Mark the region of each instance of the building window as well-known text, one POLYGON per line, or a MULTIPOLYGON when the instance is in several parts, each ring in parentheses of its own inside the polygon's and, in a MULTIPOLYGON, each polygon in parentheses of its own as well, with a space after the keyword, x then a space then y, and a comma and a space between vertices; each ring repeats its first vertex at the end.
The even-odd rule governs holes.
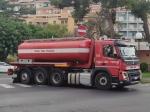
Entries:
POLYGON ((50 10, 46 10, 46 14, 51 14, 52 11, 50 10))
POLYGON ((129 29, 134 29, 134 25, 132 24, 130 24, 129 29))
POLYGON ((56 14, 60 14, 61 11, 57 10, 53 12, 56 14))
POLYGON ((64 20, 61 20, 61 24, 64 24, 64 20))
POLYGON ((56 24, 56 21, 53 21, 53 24, 56 24))
POLYGON ((69 13, 72 11, 68 10, 68 14, 69 13))
POLYGON ((49 4, 46 2, 44 2, 44 7, 48 7, 49 4))
POLYGON ((41 23, 37 22, 37 25, 40 26, 40 24, 41 23))
POLYGON ((42 6, 42 3, 39 3, 39 6, 42 6))
POLYGON ((68 22, 69 21, 65 20, 65 24, 68 24, 68 22))
POLYGON ((130 16, 129 19, 130 21, 134 21, 134 17, 132 16, 130 16))
POLYGON ((124 19, 121 15, 119 18, 119 21, 125 20, 124 19))
POLYGON ((37 14, 41 14, 41 11, 37 11, 37 14))
POLYGON ((47 23, 48 22, 44 22, 43 25, 43 27, 46 27, 47 23))

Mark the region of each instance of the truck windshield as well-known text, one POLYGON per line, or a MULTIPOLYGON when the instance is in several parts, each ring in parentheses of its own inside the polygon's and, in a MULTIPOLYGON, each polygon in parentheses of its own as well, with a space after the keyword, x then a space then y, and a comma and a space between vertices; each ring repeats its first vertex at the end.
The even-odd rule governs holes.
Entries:
POLYGON ((137 57, 137 53, 136 50, 134 46, 120 46, 118 47, 120 52, 123 57, 137 57))

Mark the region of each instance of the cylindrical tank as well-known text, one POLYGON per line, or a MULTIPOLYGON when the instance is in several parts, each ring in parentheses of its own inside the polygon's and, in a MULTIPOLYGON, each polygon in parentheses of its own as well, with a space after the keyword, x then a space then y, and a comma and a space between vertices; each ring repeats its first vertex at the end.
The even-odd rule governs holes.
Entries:
POLYGON ((91 39, 86 39, 82 40, 70 40, 52 41, 37 41, 25 42, 19 45, 18 48, 18 55, 19 59, 31 59, 37 62, 43 61, 46 62, 46 61, 51 62, 74 62, 87 63, 89 58, 91 42, 91 39))

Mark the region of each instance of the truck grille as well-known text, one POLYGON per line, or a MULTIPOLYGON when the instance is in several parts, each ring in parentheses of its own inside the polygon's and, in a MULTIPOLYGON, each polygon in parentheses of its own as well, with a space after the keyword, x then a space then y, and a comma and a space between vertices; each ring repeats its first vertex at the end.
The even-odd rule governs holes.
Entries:
POLYGON ((139 64, 139 61, 125 61, 126 64, 130 65, 139 64))
POLYGON ((133 70, 135 71, 127 71, 130 78, 131 83, 133 81, 139 81, 140 79, 140 72, 137 70, 133 70))

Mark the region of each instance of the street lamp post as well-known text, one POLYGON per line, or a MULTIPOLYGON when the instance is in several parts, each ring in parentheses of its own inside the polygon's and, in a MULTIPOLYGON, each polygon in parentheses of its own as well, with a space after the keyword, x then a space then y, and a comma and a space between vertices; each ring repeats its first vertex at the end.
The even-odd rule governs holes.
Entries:
POLYGON ((140 41, 142 38, 142 33, 138 32, 136 35, 136 39, 138 40, 138 53, 140 59, 140 41))

